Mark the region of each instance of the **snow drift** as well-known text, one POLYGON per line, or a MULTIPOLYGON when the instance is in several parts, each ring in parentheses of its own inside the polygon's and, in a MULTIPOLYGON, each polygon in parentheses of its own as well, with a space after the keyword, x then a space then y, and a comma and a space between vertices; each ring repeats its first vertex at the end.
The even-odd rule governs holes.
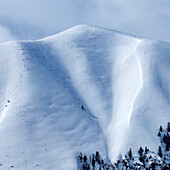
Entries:
POLYGON ((101 155, 114 161, 120 153, 126 152, 130 147, 135 150, 142 146, 148 146, 151 150, 156 150, 160 140, 156 136, 159 126, 162 125, 166 126, 167 121, 170 120, 170 44, 163 42, 156 42, 135 37, 112 30, 84 25, 80 25, 72 28, 59 34, 36 41, 20 41, 4 43, 0 45, 0 135, 1 142, 0 147, 0 162, 4 168, 9 168, 12 166, 17 169, 70 169, 75 170, 77 166, 76 157, 80 151, 89 154, 99 149, 101 155), (86 110, 81 109, 82 104, 86 110))

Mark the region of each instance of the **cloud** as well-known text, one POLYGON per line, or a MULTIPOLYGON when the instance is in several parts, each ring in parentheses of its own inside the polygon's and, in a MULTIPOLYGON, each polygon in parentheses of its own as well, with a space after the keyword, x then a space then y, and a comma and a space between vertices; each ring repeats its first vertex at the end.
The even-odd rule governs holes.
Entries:
POLYGON ((96 0, 96 4, 98 4, 98 9, 102 10, 100 11, 98 15, 101 19, 100 21, 106 25, 108 27, 109 27, 132 34, 135 34, 142 37, 160 40, 170 41, 170 12, 169 8, 170 4, 170 1, 166 0, 161 1, 159 0, 126 0, 107 0, 109 1, 101 0, 96 0))
POLYGON ((16 39, 14 37, 8 29, 0 25, 0 43, 2 43, 16 39))
POLYGON ((69 28, 75 25, 81 24, 85 24, 96 25, 110 28, 147 38, 159 40, 170 41, 170 9, 169 11, 170 1, 168 0, 162 0, 164 1, 156 0, 89 0, 23 0, 17 0, 13 1, 9 0, 0 0, 0 24, 5 26, 9 28, 13 35, 14 35, 19 39, 35 39, 54 34, 69 28))

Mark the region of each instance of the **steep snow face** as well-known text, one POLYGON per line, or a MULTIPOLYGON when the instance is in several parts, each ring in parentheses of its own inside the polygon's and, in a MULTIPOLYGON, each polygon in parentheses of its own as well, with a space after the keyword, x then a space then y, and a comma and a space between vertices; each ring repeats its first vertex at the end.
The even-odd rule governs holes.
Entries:
POLYGON ((126 41, 121 43, 116 51, 115 62, 113 66, 113 73, 112 88, 113 100, 111 121, 109 126, 108 135, 109 140, 108 140, 110 148, 109 150, 110 152, 110 156, 113 160, 116 159, 122 148, 125 143, 125 140, 126 134, 130 125, 130 122, 133 110, 134 104, 142 87, 143 79, 142 73, 142 69, 138 55, 137 49, 141 42, 141 40, 131 40, 128 42, 126 41))
POLYGON ((0 90, 1 94, 0 101, 0 136, 1 140, 0 151, 1 164, 6 168, 13 166, 19 169, 77 169, 76 156, 80 151, 89 154, 98 150, 104 157, 108 157, 114 161, 120 153, 126 152, 130 146, 134 151, 141 145, 156 150, 159 140, 156 136, 159 125, 165 125, 169 119, 170 103, 170 45, 163 42, 155 42, 140 39, 108 29, 81 25, 51 37, 36 41, 11 42, 0 45, 0 90), (85 110, 80 107, 83 105, 85 110))
POLYGON ((81 150, 89 152, 95 151, 96 147, 102 149, 106 155, 107 149, 104 138, 99 123, 92 116, 81 109, 81 105, 84 104, 81 98, 72 84, 72 81, 62 63, 58 60, 56 60, 56 56, 50 54, 51 47, 47 44, 39 42, 30 42, 14 43, 10 43, 1 45, 1 64, 1 79, 1 112, 0 135, 2 139, 1 142, 1 151, 0 155, 3 167, 8 168, 11 166, 21 169, 75 169, 76 165, 76 156, 81 150))

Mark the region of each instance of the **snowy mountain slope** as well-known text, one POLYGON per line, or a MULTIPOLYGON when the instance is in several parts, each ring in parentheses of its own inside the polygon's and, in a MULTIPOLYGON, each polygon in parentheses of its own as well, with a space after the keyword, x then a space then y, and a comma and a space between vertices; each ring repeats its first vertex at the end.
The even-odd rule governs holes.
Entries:
POLYGON ((129 147, 136 149, 141 145, 157 150, 159 140, 156 136, 159 125, 165 125, 170 118, 169 112, 170 108, 170 44, 163 42, 155 42, 141 39, 114 31, 102 28, 80 25, 59 34, 36 41, 29 41, 9 42, 0 45, 0 90, 1 94, 0 101, 0 136, 1 140, 0 151, 0 160, 4 168, 8 169, 12 166, 17 169, 76 169, 76 157, 80 151, 89 154, 98 150, 102 153, 103 157, 108 157, 112 160, 115 160, 119 153, 126 152, 129 147), (81 105, 85 107, 86 111, 81 109, 81 105))

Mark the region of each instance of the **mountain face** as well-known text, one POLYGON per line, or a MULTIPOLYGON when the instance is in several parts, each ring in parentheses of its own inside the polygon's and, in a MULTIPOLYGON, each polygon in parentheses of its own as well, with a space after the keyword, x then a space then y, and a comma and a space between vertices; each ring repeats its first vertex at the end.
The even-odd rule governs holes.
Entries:
POLYGON ((120 153, 124 153, 130 148, 135 151, 140 146, 146 146, 155 151, 160 142, 156 135, 160 125, 166 126, 167 122, 170 118, 170 44, 163 42, 157 42, 138 38, 112 30, 84 25, 80 25, 58 34, 47 38, 35 41, 20 41, 4 43, 0 45, 0 139, 0 162, 4 168, 8 169, 12 166, 17 169, 22 169, 26 170, 35 169, 64 169, 75 170, 77 167, 76 156, 81 152, 88 154, 99 150, 103 157, 108 158, 114 161, 120 153))

